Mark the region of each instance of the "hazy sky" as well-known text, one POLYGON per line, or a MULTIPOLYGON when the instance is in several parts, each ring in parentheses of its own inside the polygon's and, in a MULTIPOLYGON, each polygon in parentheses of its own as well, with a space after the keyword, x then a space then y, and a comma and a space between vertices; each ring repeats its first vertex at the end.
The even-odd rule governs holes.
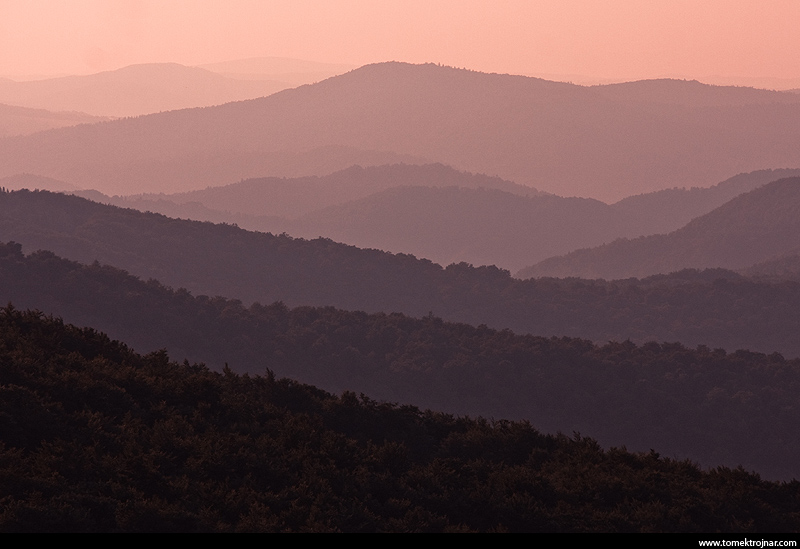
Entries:
POLYGON ((0 75, 88 73, 144 62, 208 63, 248 57, 278 56, 357 65, 382 61, 434 62, 483 71, 541 75, 580 75, 628 79, 667 76, 696 78, 709 75, 792 78, 800 78, 800 0, 482 0, 0 0, 0 75))

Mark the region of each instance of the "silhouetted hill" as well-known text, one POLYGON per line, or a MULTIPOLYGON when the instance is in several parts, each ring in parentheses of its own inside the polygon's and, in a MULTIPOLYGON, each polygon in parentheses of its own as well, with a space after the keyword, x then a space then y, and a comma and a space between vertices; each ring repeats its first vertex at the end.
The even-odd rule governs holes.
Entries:
POLYGON ((694 220, 681 229, 666 235, 656 235, 630 240, 622 239, 600 247, 576 251, 565 256, 548 259, 517 273, 520 278, 539 276, 574 276, 611 279, 644 276, 690 268, 720 267, 730 269, 742 269, 800 249, 800 178, 787 178, 766 185, 737 197, 709 213, 694 220))
MULTIPOLYGON (((800 95, 786 93, 773 102, 774 92, 763 91, 765 100, 756 104, 720 106, 687 105, 613 98, 597 89, 516 76, 479 73, 438 66, 388 63, 367 66, 316 84, 283 91, 264 98, 206 108, 177 111, 83 127, 54 130, 38 136, 7 138, 0 147, 0 176, 23 172, 37 173, 112 194, 179 191, 218 185, 244 178, 273 175, 264 154, 300 154, 322 147, 343 147, 421 157, 472 172, 494 175, 561 195, 589 196, 608 200, 675 186, 707 186, 735 173, 770 167, 800 165, 800 95)), ((713 92, 728 96, 727 89, 709 87, 713 92)), ((343 167, 361 162, 349 161, 343 167)))
POLYGON ((210 372, 201 365, 171 363, 164 351, 142 356, 90 328, 80 329, 40 315, 6 308, 0 314, 0 476, 3 480, 3 506, 0 510, 0 532, 283 532, 584 531, 785 532, 798 530, 798 483, 770 483, 741 469, 716 468, 705 472, 690 462, 661 457, 655 450, 637 455, 622 449, 601 450, 596 441, 587 437, 544 436, 525 422, 473 420, 380 402, 347 391, 339 397, 286 379, 210 372))
POLYGON ((75 112, 55 112, 42 109, 36 109, 0 104, 0 138, 12 136, 25 135, 51 129, 72 126, 85 123, 92 123, 102 121, 106 118, 75 112))
POLYGON ((128 66, 120 69, 83 76, 71 76, 42 80, 16 82, 6 79, 0 80, 0 102, 27 107, 41 108, 58 111, 79 111, 95 115, 120 117, 140 115, 192 107, 202 107, 265 96, 292 86, 289 84, 267 80, 236 80, 196 67, 188 67, 173 63, 155 63, 128 66))
MULTIPOLYGON (((796 437, 785 437, 800 426, 797 407, 793 405, 800 382, 800 364, 775 353, 766 355, 744 351, 730 353, 700 345, 695 351, 677 343, 648 343, 638 347, 629 341, 596 346, 585 340, 535 337, 441 321, 431 315, 417 320, 398 314, 375 314, 306 307, 290 310, 283 304, 243 306, 240 301, 192 295, 163 287, 154 280, 145 282, 116 269, 97 264, 84 266, 41 251, 24 257, 18 244, 0 246, 0 300, 57 314, 79 325, 88 324, 129 342, 141 351, 169 348, 172 357, 204 362, 221 371, 226 363, 239 372, 263 373, 265 369, 336 392, 348 390, 454 413, 528 419, 545 431, 593 433, 603 445, 625 445, 634 449, 657 448, 671 456, 688 457, 707 465, 743 465, 771 478, 797 477, 800 451, 796 437)), ((561 286, 556 282, 537 286, 541 303, 536 309, 543 322, 556 324, 565 313, 579 323, 589 310, 565 312, 575 303, 597 301, 597 295, 606 293, 606 301, 619 303, 604 310, 596 321, 619 322, 619 310, 634 309, 640 324, 672 307, 678 316, 662 320, 667 326, 694 317, 702 323, 736 335, 738 322, 756 334, 771 332, 795 342, 799 321, 800 286, 744 283, 730 272, 727 278, 688 273, 683 276, 606 287, 577 281, 561 286), (777 323, 768 316, 761 326, 764 309, 781 320, 777 323)), ((464 291, 451 287, 448 291, 456 295, 464 291)))

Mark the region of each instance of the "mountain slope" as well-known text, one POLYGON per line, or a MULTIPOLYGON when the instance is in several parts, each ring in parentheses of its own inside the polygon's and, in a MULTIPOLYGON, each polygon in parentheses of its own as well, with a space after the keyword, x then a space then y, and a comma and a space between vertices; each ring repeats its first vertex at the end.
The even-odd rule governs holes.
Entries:
POLYGON ((718 267, 732 269, 740 269, 781 256, 800 249, 800 178, 788 178, 773 182, 737 197, 709 213, 694 220, 682 228, 666 235, 656 235, 630 240, 622 239, 597 248, 576 251, 565 256, 548 259, 519 272, 517 276, 524 278, 536 276, 578 276, 586 278, 615 278, 638 277, 690 268, 718 267))
MULTIPOLYGON (((265 98, 202 109, 183 110, 86 127, 50 131, 43 136, 7 139, 0 145, 0 176, 23 172, 37 173, 107 193, 170 192, 218 185, 242 178, 271 175, 267 164, 257 160, 267 153, 297 153, 333 146, 419 156, 464 170, 497 176, 561 195, 589 196, 607 200, 680 185, 706 186, 735 173, 770 167, 800 165, 800 95, 764 91, 763 102, 740 104, 673 104, 608 97, 596 89, 523 77, 478 73, 431 65, 384 64, 366 66, 322 82, 281 92, 265 98)), ((710 87, 713 92, 728 96, 727 89, 710 87)))

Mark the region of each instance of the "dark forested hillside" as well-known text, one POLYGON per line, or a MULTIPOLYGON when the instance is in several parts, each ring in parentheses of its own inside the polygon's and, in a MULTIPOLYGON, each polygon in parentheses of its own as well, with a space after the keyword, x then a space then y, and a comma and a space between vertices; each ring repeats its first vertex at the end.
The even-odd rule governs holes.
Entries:
POLYGON ((595 248, 579 250, 566 255, 545 260, 518 273, 519 277, 547 276, 615 279, 646 276, 689 268, 715 268, 742 269, 800 250, 800 178, 795 177, 778 180, 737 197, 709 213, 693 220, 683 228, 666 235, 654 235, 631 240, 623 239, 595 248))
MULTIPOLYGON (((0 255, 0 299, 63 316, 67 321, 93 326, 125 340, 143 352, 167 347, 174 358, 202 361, 220 370, 227 363, 239 372, 263 373, 266 369, 334 392, 349 390, 396 402, 404 402, 444 411, 513 419, 527 419, 543 431, 592 434, 604 445, 624 445, 637 450, 655 448, 669 456, 688 457, 705 465, 743 465, 773 479, 799 477, 800 447, 796 438, 785 436, 800 429, 800 417, 795 401, 800 385, 800 363, 776 353, 764 354, 700 346, 695 349, 661 339, 641 345, 622 340, 599 346, 580 339, 539 337, 445 322, 431 315, 417 320, 400 314, 375 314, 309 307, 290 309, 282 304, 244 306, 240 301, 200 296, 165 288, 155 281, 143 282, 119 270, 98 265, 85 266, 42 252, 25 257, 17 244, 7 244, 0 255)), ((676 312, 675 318, 661 318, 667 332, 684 317, 686 325, 700 324, 697 334, 728 332, 734 337, 784 338, 794 342, 799 328, 800 284, 773 286, 705 275, 686 273, 684 280, 669 277, 623 286, 551 281, 536 288, 535 296, 553 296, 532 311, 543 323, 576 322, 586 313, 574 305, 601 295, 618 309, 602 309, 603 300, 594 301, 598 326, 628 308, 635 313, 630 325, 651 323, 664 309, 676 312)))
POLYGON ((174 288, 186 288, 197 295, 222 296, 239 299, 245 303, 282 301, 289 305, 331 305, 346 309, 425 316, 430 312, 445 319, 539 335, 583 337, 598 341, 680 341, 685 344, 780 353, 790 357, 800 356, 800 345, 796 337, 800 308, 797 283, 757 283, 726 271, 688 272, 641 281, 518 280, 496 267, 475 268, 463 263, 444 267, 414 257, 360 249, 323 239, 309 241, 246 231, 233 226, 177 220, 93 203, 80 198, 42 192, 0 193, 0 237, 23 243, 26 252, 44 249, 73 260, 111 264, 144 279, 154 278, 174 288))
MULTIPOLYGON (((616 200, 630 195, 672 187, 711 185, 734 173, 771 167, 800 165, 800 95, 700 85, 687 82, 655 82, 651 87, 668 89, 666 94, 648 90, 646 99, 613 92, 519 76, 480 73, 433 65, 383 63, 364 67, 319 83, 279 92, 268 97, 206 108, 167 112, 125 120, 50 131, 41 135, 5 139, 0 146, 0 177, 22 172, 35 173, 111 194, 190 190, 251 177, 277 175, 270 167, 275 159, 324 147, 341 147, 422 157, 473 172, 495 175, 554 194, 616 200), (685 101, 665 102, 660 98, 687 87, 692 89, 685 101), (699 85, 705 91, 702 101, 689 100, 699 85)), ((353 159, 340 168, 359 162, 353 159)))
POLYGON ((769 483, 740 469, 717 468, 705 473, 689 462, 671 460, 654 452, 635 454, 619 449, 604 451, 589 437, 544 436, 526 423, 466 419, 380 402, 347 391, 339 397, 284 379, 211 372, 202 366, 170 362, 163 351, 143 356, 91 329, 80 329, 37 315, 8 309, 0 311, 0 474, 3 480, 0 531, 9 532, 326 531, 481 531, 576 532, 581 531, 786 532, 799 530, 799 483, 769 483))

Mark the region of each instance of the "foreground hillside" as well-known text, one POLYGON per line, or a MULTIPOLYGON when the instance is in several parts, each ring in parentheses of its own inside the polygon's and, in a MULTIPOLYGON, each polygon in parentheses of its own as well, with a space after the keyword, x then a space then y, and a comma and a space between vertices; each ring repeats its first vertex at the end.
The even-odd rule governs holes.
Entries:
MULTIPOLYGON (((16 244, 0 247, 0 300, 61 315, 73 323, 94 326, 145 351, 168 348, 177 359, 187 358, 220 369, 227 363, 239 372, 263 373, 265 368, 327 390, 364 392, 375 398, 409 403, 446 412, 530 420, 546 432, 589 432, 605 446, 624 445, 637 450, 656 448, 672 457, 687 457, 706 465, 742 465, 775 480, 800 477, 800 447, 796 438, 785 435, 800 430, 796 396, 800 386, 800 363, 775 353, 767 355, 743 350, 731 352, 702 345, 692 350, 679 343, 648 343, 638 346, 628 341, 596 345, 580 339, 534 337, 461 324, 450 324, 430 315, 418 320, 399 314, 370 314, 326 308, 288 308, 283 304, 243 306, 241 302, 171 290, 152 280, 146 283, 111 267, 70 263, 44 251, 25 258, 16 244)), ((739 333, 729 321, 750 317, 746 332, 765 333, 778 332, 793 342, 799 328, 800 286, 794 283, 794 298, 781 286, 743 284, 718 278, 704 286, 675 278, 627 288, 541 285, 539 295, 553 294, 553 308, 565 310, 599 291, 639 296, 639 323, 677 299, 697 302, 694 311, 679 311, 687 319, 707 309, 718 317, 700 317, 702 323, 739 333), (753 317, 748 299, 759 314, 768 309, 770 315, 753 317), (761 295, 770 296, 777 303, 764 307, 761 295), (674 294, 664 290, 677 285, 685 289, 674 294), (714 301, 728 306, 721 311, 712 309, 714 301)), ((598 314, 599 319, 610 317, 613 313, 598 314)))
POLYGON ((171 363, 164 352, 143 356, 91 329, 80 329, 37 315, 7 308, 0 313, 0 434, 0 478, 4 479, 0 531, 182 531, 538 531, 561 532, 596 531, 787 532, 800 530, 800 485, 769 483, 743 471, 718 468, 704 473, 691 463, 617 449, 602 451, 591 438, 541 435, 527 423, 491 422, 420 411, 415 407, 384 404, 347 392, 338 397, 288 380, 214 373, 201 366, 171 363))
POLYGON ((800 250, 800 178, 795 177, 778 180, 741 195, 691 222, 681 229, 665 235, 654 235, 631 240, 623 239, 595 248, 579 250, 566 255, 545 260, 518 273, 520 278, 549 276, 615 279, 646 276, 689 268, 713 268, 744 269, 800 250))
POLYGON ((641 95, 553 82, 527 77, 480 73, 432 65, 384 63, 364 67, 319 83, 279 92, 268 97, 199 109, 187 109, 3 140, 0 146, 0 177, 25 172, 56 178, 83 188, 93 188, 108 194, 191 190, 252 177, 276 175, 271 166, 281 158, 325 147, 340 147, 421 157, 473 172, 495 175, 554 194, 611 200, 679 185, 707 186, 735 173, 771 167, 800 165, 800 98, 797 94, 710 86, 687 82, 661 81, 653 85, 676 97, 675 88, 702 88, 702 93, 685 94, 686 101, 663 102, 663 94, 650 90, 641 95))

